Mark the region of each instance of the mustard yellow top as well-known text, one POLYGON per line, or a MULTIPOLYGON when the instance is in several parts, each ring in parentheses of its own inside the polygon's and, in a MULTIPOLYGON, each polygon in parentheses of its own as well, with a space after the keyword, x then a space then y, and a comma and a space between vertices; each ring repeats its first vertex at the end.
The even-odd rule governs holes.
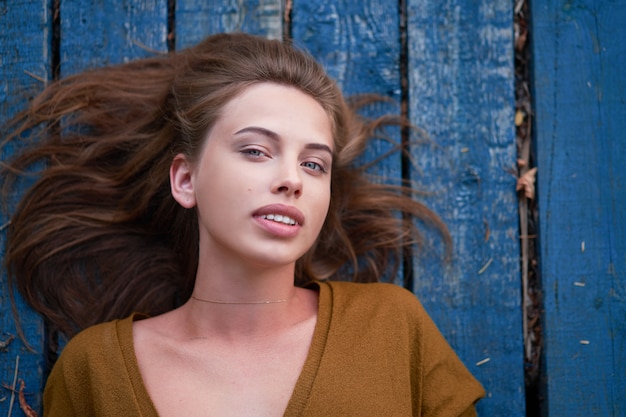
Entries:
MULTIPOLYGON (((338 282, 315 283, 319 288, 319 313, 310 350, 284 415, 289 416, 425 416, 475 416, 474 403, 484 395, 484 390, 472 376, 449 346, 414 295, 393 284, 361 284, 338 282)), ((138 319, 137 314, 128 318, 94 326, 80 333, 69 342, 52 370, 44 392, 44 416, 134 417, 159 417, 143 383, 133 348, 132 321, 138 319)))

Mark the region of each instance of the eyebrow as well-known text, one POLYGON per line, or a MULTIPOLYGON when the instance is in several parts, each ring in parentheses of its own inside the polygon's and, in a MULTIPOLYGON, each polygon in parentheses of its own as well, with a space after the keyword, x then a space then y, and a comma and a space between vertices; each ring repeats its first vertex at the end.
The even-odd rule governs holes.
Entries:
MULTIPOLYGON (((262 127, 250 126, 251 127, 246 127, 236 132, 235 135, 241 134, 242 133, 251 132, 263 135, 274 141, 280 141, 280 135, 272 131, 262 127)), ((308 143, 305 145, 305 149, 320 150, 328 152, 332 157, 333 153, 331 148, 325 144, 317 143, 308 143)))

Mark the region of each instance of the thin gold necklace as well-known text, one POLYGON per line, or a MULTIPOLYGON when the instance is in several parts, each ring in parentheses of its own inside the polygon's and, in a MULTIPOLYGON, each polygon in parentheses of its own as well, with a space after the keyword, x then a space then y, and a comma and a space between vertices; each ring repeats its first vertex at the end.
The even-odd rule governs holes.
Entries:
POLYGON ((203 299, 199 298, 192 294, 190 297, 198 301, 203 302, 215 304, 268 304, 283 303, 289 301, 289 299, 268 300, 252 301, 227 301, 215 300, 203 299))

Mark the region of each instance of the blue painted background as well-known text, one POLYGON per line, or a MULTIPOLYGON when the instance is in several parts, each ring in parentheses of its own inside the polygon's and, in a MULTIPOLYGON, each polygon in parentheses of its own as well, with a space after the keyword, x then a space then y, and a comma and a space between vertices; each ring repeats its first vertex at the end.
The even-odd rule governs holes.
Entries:
MULTIPOLYGON (((449 263, 431 260, 442 252, 434 235, 426 238, 433 243, 407 263, 413 272, 400 281, 414 290, 459 356, 483 384, 489 394, 477 407, 481 416, 525 416, 524 372, 517 194, 515 190, 516 149, 514 119, 513 0, 408 0, 404 1, 242 0, 102 0, 97 2, 61 0, 59 14, 54 14, 53 1, 18 0, 0 3, 0 115, 4 121, 53 77, 52 62, 58 59, 60 77, 85 69, 125 61, 192 45, 208 34, 225 31, 243 31, 280 39, 288 38, 317 57, 348 94, 377 93, 390 97, 390 102, 370 110, 374 114, 405 114, 424 131, 411 137, 411 162, 396 155, 381 160, 375 172, 397 182, 403 176, 413 181, 421 199, 443 217, 454 239, 453 255, 449 263), (54 56, 53 31, 59 34, 58 55, 54 56)), ((531 3, 534 39, 532 52, 537 146, 538 183, 541 226, 539 237, 545 303, 544 416, 626 415, 626 331, 625 167, 624 49, 626 8, 619 1, 535 1, 531 3)), ((46 333, 41 319, 18 300, 18 307, 32 351, 16 338, 0 351, 0 416, 9 415, 13 379, 24 379, 27 402, 40 412, 41 392, 46 376, 46 333)), ((16 334, 4 277, 0 278, 0 342, 6 342, 16 334)), ((379 141, 369 147, 367 159, 375 159, 391 146, 379 141)), ((22 416, 15 397, 11 416, 22 416)), ((400 131, 389 131, 391 139, 402 141, 400 131)), ((6 235, 0 229, 0 256, 6 235)))
POLYGON ((541 267, 545 297, 545 368, 546 414, 557 416, 583 415, 626 416, 626 132, 626 3, 622 1, 587 1, 545 1, 534 5, 533 42, 538 171, 538 182, 541 231, 541 267))

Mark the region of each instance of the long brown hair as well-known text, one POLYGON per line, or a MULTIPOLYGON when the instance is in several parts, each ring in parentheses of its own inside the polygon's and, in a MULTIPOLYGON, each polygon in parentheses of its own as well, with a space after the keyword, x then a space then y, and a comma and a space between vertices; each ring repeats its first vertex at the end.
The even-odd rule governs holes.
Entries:
POLYGON ((82 73, 51 84, 8 124, 3 143, 29 141, 12 161, 2 164, 1 179, 5 198, 13 191, 19 178, 31 167, 39 165, 37 179, 12 212, 5 262, 10 282, 51 325, 68 335, 92 324, 126 316, 135 310, 154 315, 170 310, 190 297, 198 261, 198 225, 195 211, 180 207, 170 194, 168 171, 173 157, 179 152, 196 159, 205 135, 218 118, 224 105, 253 83, 271 82, 294 86, 320 102, 332 122, 335 145, 330 211, 317 242, 297 263, 295 281, 298 286, 319 279, 352 279, 356 281, 376 281, 385 272, 394 274, 405 249, 420 239, 416 228, 406 215, 436 225, 447 239, 445 228, 434 214, 412 198, 407 187, 378 184, 369 180, 362 169, 353 165, 382 121, 365 122, 346 103, 338 87, 310 55, 283 43, 243 34, 223 34, 210 37, 197 46, 177 53, 82 73))

